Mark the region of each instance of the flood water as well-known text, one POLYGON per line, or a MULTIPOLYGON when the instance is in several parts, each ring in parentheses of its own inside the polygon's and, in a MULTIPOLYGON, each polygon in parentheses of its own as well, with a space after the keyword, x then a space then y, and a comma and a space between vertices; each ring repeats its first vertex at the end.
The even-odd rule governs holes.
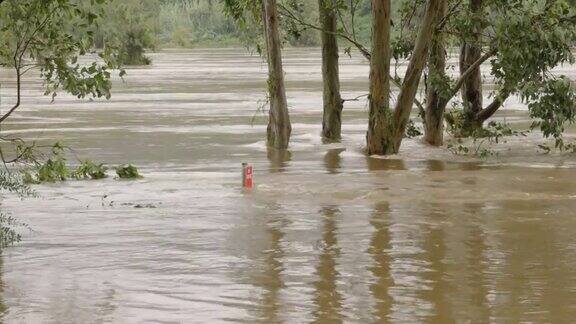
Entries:
MULTIPOLYGON (((153 53, 151 67, 130 69, 124 83, 117 79, 112 100, 82 101, 62 95, 53 102, 42 96, 40 83, 28 78, 23 107, 3 132, 44 143, 59 141, 75 149, 73 155, 113 164, 132 162, 139 167, 145 178, 135 181, 120 181, 110 178, 99 181, 75 181, 35 187, 40 197, 22 200, 5 196, 2 207, 33 228, 24 232, 23 242, 2 252, 0 301, 3 323, 209 323, 228 322, 267 323, 287 322, 501 323, 533 322, 570 323, 576 316, 576 157, 568 155, 538 153, 539 134, 533 134, 501 144, 501 155, 484 160, 456 156, 446 150, 428 148, 417 139, 406 139, 402 154, 387 159, 367 158, 363 153, 367 111, 365 101, 346 102, 342 144, 325 145, 320 141, 321 109, 320 59, 316 50, 293 49, 286 52, 287 87, 293 125, 291 152, 268 152, 265 147, 265 115, 258 111, 258 100, 264 98, 266 70, 262 60, 239 49, 153 53), (254 164, 256 188, 250 192, 240 190, 241 162, 254 164)), ((345 99, 366 93, 368 68, 361 59, 342 57, 342 84, 345 99)), ((526 122, 526 110, 513 99, 497 117, 521 125, 526 122)))

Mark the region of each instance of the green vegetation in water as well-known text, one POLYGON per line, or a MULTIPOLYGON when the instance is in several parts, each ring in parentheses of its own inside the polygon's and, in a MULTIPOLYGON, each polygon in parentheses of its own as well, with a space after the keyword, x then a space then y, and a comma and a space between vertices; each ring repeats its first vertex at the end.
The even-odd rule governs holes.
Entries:
MULTIPOLYGON (((29 184, 52 183, 71 179, 82 180, 95 180, 107 178, 107 171, 109 168, 102 163, 97 163, 90 160, 81 161, 80 165, 76 167, 70 167, 66 161, 64 148, 61 144, 57 143, 52 146, 51 155, 45 161, 41 162, 33 158, 33 167, 22 170, 23 182, 29 184)), ((142 178, 135 166, 129 164, 128 166, 122 165, 116 168, 119 178, 128 179, 142 178)))
POLYGON ((106 172, 108 169, 103 163, 97 164, 90 160, 85 160, 76 169, 73 173, 73 177, 80 180, 83 179, 89 179, 96 180, 106 178, 107 176, 106 172))
POLYGON ((126 165, 122 165, 117 167, 116 169, 116 173, 119 179, 139 179, 143 177, 139 174, 139 173, 137 168, 134 166, 130 164, 126 165))
POLYGON ((25 171, 24 176, 26 182, 30 183, 55 182, 60 181, 65 181, 69 177, 71 173, 69 168, 66 164, 66 160, 64 156, 64 148, 57 142, 52 148, 52 156, 43 163, 36 162, 35 173, 31 174, 30 172, 25 171))
MULTIPOLYGON (((452 134, 455 139, 455 143, 450 143, 446 146, 451 152, 457 155, 461 155, 472 156, 482 158, 499 155, 496 151, 488 148, 489 145, 507 142, 507 138, 519 136, 527 136, 528 131, 520 131, 512 129, 510 125, 505 123, 500 123, 492 121, 486 127, 472 128, 464 128, 462 123, 456 129, 454 124, 449 122, 448 132, 452 134), (473 141, 468 145, 464 144, 464 138, 469 138, 473 141)), ((452 117, 460 115, 461 111, 450 112, 452 117)))
MULTIPOLYGON (((20 163, 25 163, 30 166, 26 168, 19 173, 12 173, 7 170, 0 170, 0 198, 3 193, 12 193, 22 198, 36 195, 30 187, 30 184, 53 183, 71 179, 82 180, 90 179, 94 180, 107 178, 108 167, 101 163, 96 163, 90 160, 81 161, 80 165, 74 168, 69 166, 65 154, 65 147, 58 143, 51 146, 50 155, 42 162, 38 160, 39 153, 34 150, 34 146, 18 146, 19 155, 22 160, 18 161, 20 163)), ((25 224, 20 222, 10 215, 0 210, 0 251, 5 248, 19 242, 22 238, 17 228, 30 228, 25 224)), ((116 172, 119 178, 124 179, 138 179, 142 177, 135 166, 129 164, 116 167, 116 172)))
MULTIPOLYGON (((22 238, 16 229, 20 228, 28 228, 28 225, 20 222, 12 216, 3 212, 0 209, 0 251, 7 247, 11 246, 16 243, 21 241, 22 238)), ((17 195, 22 198, 36 195, 27 184, 25 184, 21 178, 7 171, 2 170, 0 173, 0 199, 3 192, 9 192, 17 195)))

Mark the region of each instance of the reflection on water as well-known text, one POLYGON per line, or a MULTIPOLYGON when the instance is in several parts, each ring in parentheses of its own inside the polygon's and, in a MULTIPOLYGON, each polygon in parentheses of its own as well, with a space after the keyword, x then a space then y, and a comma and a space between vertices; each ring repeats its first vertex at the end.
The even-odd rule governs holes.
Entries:
MULTIPOLYGON (((79 156, 113 164, 131 162, 141 167, 146 178, 136 181, 76 181, 36 187, 42 199, 4 199, 1 205, 35 230, 24 234, 24 242, 3 252, 0 267, 0 309, 3 323, 207 323, 233 321, 252 323, 308 322, 495 323, 540 322, 571 323, 576 316, 576 177, 574 157, 533 154, 537 137, 523 137, 520 151, 510 150, 490 161, 472 161, 422 144, 418 139, 406 139, 403 153, 389 158, 366 157, 362 152, 366 129, 366 102, 348 102, 344 110, 342 143, 325 145, 320 138, 322 103, 319 51, 300 49, 287 51, 285 57, 293 134, 289 152, 265 149, 266 119, 258 117, 252 126, 256 103, 265 88, 265 66, 259 57, 240 56, 238 49, 153 54, 153 67, 128 71, 127 82, 118 84, 111 102, 83 102, 64 95, 53 104, 41 95, 39 82, 30 79, 25 105, 6 128, 14 134, 46 144, 58 140, 74 148, 79 156), (242 162, 254 164, 255 189, 242 192, 238 186, 242 162)), ((365 93, 369 69, 363 59, 342 57, 343 97, 356 97, 365 93)), ((525 111, 507 110, 506 116, 526 121, 525 111)))
POLYGON ((283 286, 282 276, 283 268, 282 259, 284 255, 281 244, 284 237, 282 230, 283 225, 281 220, 275 220, 273 219, 267 222, 266 227, 270 242, 270 246, 266 249, 262 251, 264 263, 264 268, 259 283, 263 289, 262 306, 263 313, 262 318, 266 323, 281 323, 280 319, 281 303, 280 296, 283 286))
POLYGON ((373 171, 385 171, 402 170, 406 170, 406 166, 404 160, 394 159, 386 159, 382 158, 366 157, 367 162, 368 170, 373 171))
POLYGON ((439 211, 431 211, 428 216, 428 221, 429 225, 424 228, 423 253, 422 259, 428 264, 429 271, 424 274, 424 278, 429 283, 429 287, 422 292, 422 298, 430 302, 433 306, 433 313, 429 321, 436 323, 455 323, 452 313, 451 307, 449 301, 450 292, 447 274, 448 270, 446 264, 447 250, 444 231, 446 229, 441 225, 446 216, 445 212, 439 211))
POLYGON ((467 314, 462 313, 461 316, 466 316, 471 319, 477 319, 481 322, 489 322, 490 318, 488 295, 489 297, 488 283, 485 276, 489 273, 487 256, 487 252, 489 247, 486 241, 488 239, 487 235, 485 222, 487 221, 486 216, 482 211, 484 204, 472 203, 469 204, 464 204, 463 208, 465 215, 470 215, 475 221, 470 223, 466 232, 466 237, 464 241, 466 251, 468 251, 468 256, 465 261, 466 263, 466 270, 470 287, 469 299, 473 306, 469 308, 467 314))
POLYGON ((390 209, 388 203, 381 203, 375 207, 370 222, 374 229, 368 252, 373 259, 374 264, 370 269, 376 281, 371 285, 370 289, 376 304, 374 314, 377 321, 386 322, 390 320, 392 304, 392 298, 390 295, 390 289, 393 285, 393 281, 391 277, 391 259, 390 254, 392 250, 391 241, 391 236, 389 230, 389 215, 390 209))
POLYGON ((274 173, 280 172, 284 172, 288 166, 292 158, 292 153, 287 150, 280 150, 272 148, 267 148, 267 156, 270 163, 269 172, 274 173))
POLYGON ((341 310, 342 304, 342 297, 337 285, 339 274, 337 268, 338 258, 340 254, 337 238, 337 217, 341 214, 337 207, 331 206, 321 208, 320 214, 322 217, 323 228, 319 260, 316 269, 317 280, 314 284, 315 288, 315 297, 314 302, 317 308, 314 313, 316 321, 322 323, 338 323, 342 322, 341 310))
POLYGON ((341 169, 342 159, 340 156, 341 153, 345 151, 345 149, 329 149, 324 156, 324 165, 326 169, 327 172, 331 174, 335 174, 339 172, 340 167, 341 169))

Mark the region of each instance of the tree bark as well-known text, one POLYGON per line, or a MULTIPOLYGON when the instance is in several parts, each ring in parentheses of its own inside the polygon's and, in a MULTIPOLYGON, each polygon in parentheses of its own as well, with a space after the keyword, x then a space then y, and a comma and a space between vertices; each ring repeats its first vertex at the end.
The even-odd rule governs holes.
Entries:
MULTIPOLYGON (((477 67, 466 79, 461 89, 461 93, 462 97, 465 117, 470 125, 475 124, 474 120, 476 115, 481 111, 483 106, 482 79, 480 67, 477 67)), ((461 48, 460 63, 460 71, 462 75, 469 67, 481 57, 481 46, 479 45, 481 40, 481 26, 474 25, 473 33, 471 38, 464 41, 461 48)), ((483 3, 484 0, 470 0, 470 5, 469 9, 475 18, 482 13, 483 3)))
POLYGON ((369 122, 367 136, 367 153, 370 155, 377 154, 381 155, 386 154, 391 154, 393 145, 391 141, 393 131, 392 114, 390 110, 389 96, 390 94, 390 76, 389 78, 391 53, 390 49, 391 9, 390 0, 372 0, 372 50, 370 64, 370 73, 369 122))
POLYGON ((281 52, 281 44, 279 32, 279 24, 276 4, 276 0, 263 0, 263 7, 264 11, 263 15, 267 48, 269 77, 268 80, 268 86, 270 107, 269 112, 269 121, 267 131, 267 142, 268 146, 278 149, 284 149, 288 148, 291 131, 291 126, 287 103, 284 81, 281 52))
MULTIPOLYGON (((425 134, 424 138, 427 143, 434 146, 439 146, 443 145, 444 126, 443 117, 448 100, 441 93, 440 85, 436 82, 432 81, 428 86, 425 114, 425 134)), ((443 78, 446 74, 446 49, 445 38, 442 31, 436 30, 433 36, 432 44, 430 52, 429 67, 429 79, 443 78)), ((440 8, 440 12, 439 17, 441 18, 445 16, 447 12, 447 2, 444 1, 440 8)))
POLYGON ((341 117, 343 106, 343 102, 340 92, 339 69, 339 59, 337 37, 337 19, 332 0, 318 0, 320 20, 323 31, 321 32, 322 52, 323 93, 323 112, 322 135, 324 139, 329 142, 339 141, 341 138, 341 117))
POLYGON ((429 0, 427 6, 426 11, 415 45, 406 73, 404 80, 396 105, 394 112, 394 122, 395 126, 392 141, 393 147, 386 150, 394 153, 398 153, 402 142, 418 88, 423 69, 427 61, 429 51, 433 33, 436 22, 442 18, 442 10, 446 5, 446 0, 429 0))
POLYGON ((510 96, 509 92, 505 90, 501 90, 490 104, 485 108, 475 115, 474 122, 479 126, 477 127, 482 127, 483 123, 488 119, 493 116, 496 111, 501 108, 505 101, 510 96))

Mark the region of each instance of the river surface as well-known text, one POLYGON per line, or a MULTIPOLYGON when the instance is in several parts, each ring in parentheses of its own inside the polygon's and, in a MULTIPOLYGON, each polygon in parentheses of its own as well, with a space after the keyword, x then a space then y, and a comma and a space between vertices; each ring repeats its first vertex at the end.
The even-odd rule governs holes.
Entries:
MULTIPOLYGON (((59 95, 53 103, 42 95, 40 82, 27 78, 23 107, 2 132, 46 144, 59 141, 74 149, 73 155, 114 165, 129 162, 139 166, 144 179, 122 182, 111 177, 100 181, 78 181, 36 186, 39 198, 4 197, 1 207, 31 226, 32 231, 24 230, 24 241, 3 252, 0 267, 0 300, 3 323, 217 323, 221 322, 276 323, 282 322, 357 323, 571 323, 576 317, 576 157, 560 154, 545 155, 538 151, 539 134, 513 139, 494 148, 501 153, 485 160, 456 156, 446 149, 427 148, 418 138, 405 140, 401 154, 387 159, 366 157, 363 153, 367 112, 365 99, 345 103, 342 144, 323 145, 320 139, 321 105, 320 57, 315 50, 291 49, 284 54, 293 132, 290 153, 268 152, 265 147, 265 115, 257 110, 264 95, 266 70, 262 60, 239 49, 152 53, 153 66, 129 70, 124 82, 116 80, 112 100, 83 101, 59 95), (250 192, 240 189, 241 162, 254 164, 256 188, 250 192)), ((343 97, 351 99, 366 93, 368 68, 361 58, 342 57, 343 97)), ((521 126, 526 124, 526 109, 512 98, 496 118, 521 126)), ((5 108, 11 100, 9 84, 2 89, 5 108)))

